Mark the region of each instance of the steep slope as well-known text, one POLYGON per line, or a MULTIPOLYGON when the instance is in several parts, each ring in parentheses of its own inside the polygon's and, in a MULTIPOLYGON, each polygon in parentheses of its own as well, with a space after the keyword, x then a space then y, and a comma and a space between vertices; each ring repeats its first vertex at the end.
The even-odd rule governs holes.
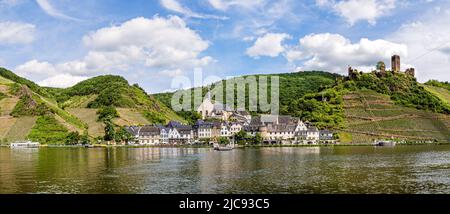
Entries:
POLYGON ((434 86, 428 85, 424 85, 425 89, 439 98, 449 105, 450 105, 450 90, 449 90, 445 88, 434 86))
MULTIPOLYGON (((35 122, 45 116, 55 119, 57 126, 65 127, 65 132, 74 131, 82 132, 88 127, 85 123, 73 115, 60 108, 50 93, 46 89, 41 87, 30 81, 16 75, 12 72, 0 67, 0 91, 3 95, 3 99, 0 100, 0 141, 3 143, 8 143, 19 140, 31 139, 34 140, 30 133, 35 129, 39 129, 41 135, 46 135, 53 131, 47 127, 42 127, 35 122)), ((50 141, 45 143, 61 143, 63 142, 50 141)))
MULTIPOLYGON (((292 100, 303 96, 308 93, 315 93, 320 91, 325 88, 331 87, 335 84, 336 78, 340 77, 340 75, 319 71, 307 71, 303 72, 275 74, 253 75, 241 76, 245 78, 250 77, 255 77, 257 81, 261 77, 267 77, 270 82, 270 77, 275 76, 279 77, 280 105, 280 114, 290 114, 288 108, 292 100)), ((155 98, 156 98, 168 106, 170 106, 171 100, 173 93, 162 93, 158 94, 154 94, 155 98)), ((202 87, 203 95, 204 97, 208 91, 207 87, 202 87)), ((248 103, 248 90, 246 93, 246 100, 248 103)), ((225 86, 227 81, 225 80, 221 82, 225 86)), ((214 88, 217 84, 211 84, 211 88, 214 88)), ((223 103, 226 103, 225 99, 223 103)))
MULTIPOLYGON (((376 73, 359 73, 352 79, 324 72, 299 72, 301 73, 280 74, 280 113, 296 116, 313 123, 318 127, 332 129, 338 131, 343 142, 368 143, 375 139, 394 138, 416 141, 422 141, 435 140, 445 142, 450 141, 450 106, 448 102, 449 93, 445 89, 419 84, 414 77, 403 74, 388 74, 384 76, 376 73)), ((166 103, 170 102, 172 93, 163 93, 154 96, 166 103)), ((203 88, 204 95, 207 89, 203 88)))
MULTIPOLYGON (((116 125, 133 125, 153 123, 164 123, 172 120, 185 121, 174 112, 152 96, 147 94, 144 90, 137 85, 130 85, 123 77, 110 75, 105 75, 92 78, 81 82, 72 87, 64 89, 46 88, 54 96, 61 107, 80 117, 85 113, 92 114, 92 111, 107 106, 112 106, 118 109, 120 117, 115 120, 116 125)), ((92 121, 85 121, 97 127, 95 129, 99 130, 98 123, 97 125, 92 121)))
POLYGON ((389 96, 381 94, 371 90, 363 89, 347 93, 344 97, 345 128, 341 129, 341 134, 346 137, 348 142, 359 143, 367 143, 377 139, 390 138, 404 139, 414 141, 421 141, 436 140, 445 142, 450 140, 450 115, 437 113, 410 108, 395 104, 389 96))
POLYGON ((0 141, 4 143, 29 138, 44 141, 44 143, 61 143, 62 136, 71 131, 86 132, 93 137, 103 137, 105 125, 96 119, 98 109, 107 106, 112 106, 117 108, 120 117, 113 119, 114 123, 121 126, 154 123, 164 123, 170 120, 186 121, 163 104, 149 95, 137 85, 132 86, 122 77, 109 75, 96 77, 82 82, 72 87, 64 89, 41 87, 33 82, 18 76, 8 70, 0 68, 0 141), (47 138, 44 132, 59 132, 55 136, 47 138))

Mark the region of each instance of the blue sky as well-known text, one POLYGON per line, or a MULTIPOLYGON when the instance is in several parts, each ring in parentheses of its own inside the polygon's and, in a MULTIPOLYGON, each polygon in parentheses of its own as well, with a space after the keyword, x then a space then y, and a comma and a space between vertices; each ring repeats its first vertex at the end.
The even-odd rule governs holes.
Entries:
POLYGON ((435 79, 450 81, 450 9, 448 1, 430 0, 309 0, 305 1, 287 0, 132 0, 128 1, 116 0, 0 0, 0 66, 5 67, 44 86, 66 87, 93 76, 108 74, 122 75, 132 83, 137 83, 151 93, 172 90, 171 83, 174 77, 186 76, 191 78, 195 69, 202 69, 204 76, 215 75, 222 78, 244 74, 293 72, 304 70, 321 70, 345 74, 348 64, 369 72, 378 60, 384 60, 389 67, 389 55, 401 54, 403 68, 415 67, 420 81, 435 79))

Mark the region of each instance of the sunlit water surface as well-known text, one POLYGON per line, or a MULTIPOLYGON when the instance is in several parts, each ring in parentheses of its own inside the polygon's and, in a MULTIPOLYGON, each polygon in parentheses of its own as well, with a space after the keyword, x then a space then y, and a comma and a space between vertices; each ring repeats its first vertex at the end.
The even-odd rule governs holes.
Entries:
POLYGON ((0 193, 174 193, 450 193, 450 146, 398 146, 394 148, 382 147, 312 147, 239 149, 221 152, 203 148, 66 148, 14 149, 0 148, 0 193))

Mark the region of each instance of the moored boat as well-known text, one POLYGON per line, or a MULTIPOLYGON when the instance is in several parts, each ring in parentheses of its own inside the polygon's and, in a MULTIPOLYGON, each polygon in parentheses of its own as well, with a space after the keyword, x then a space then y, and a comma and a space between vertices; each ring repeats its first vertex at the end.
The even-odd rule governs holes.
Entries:
POLYGON ((394 141, 377 141, 373 144, 376 146, 395 146, 396 144, 396 142, 394 141))
POLYGON ((215 143, 214 146, 214 150, 219 151, 229 151, 234 149, 234 145, 230 144, 223 146, 219 144, 215 143))
POLYGON ((38 148, 40 147, 40 143, 36 142, 28 141, 25 141, 21 142, 15 142, 10 144, 10 147, 13 148, 38 148))

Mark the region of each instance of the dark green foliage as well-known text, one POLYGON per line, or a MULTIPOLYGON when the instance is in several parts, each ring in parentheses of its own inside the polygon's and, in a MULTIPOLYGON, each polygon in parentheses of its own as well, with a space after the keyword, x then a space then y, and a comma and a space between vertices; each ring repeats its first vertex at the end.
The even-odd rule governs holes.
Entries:
POLYGON ((41 87, 35 83, 31 81, 24 78, 18 76, 12 72, 6 69, 2 68, 0 68, 0 76, 21 84, 25 85, 33 91, 43 96, 50 97, 51 97, 51 95, 46 89, 41 87))
POLYGON ((248 134, 243 130, 240 131, 234 135, 234 139, 237 144, 245 144, 248 137, 248 134))
POLYGON ((91 140, 87 132, 86 132, 82 135, 81 135, 79 143, 83 145, 86 145, 91 144, 91 140))
POLYGON ((224 137, 219 137, 218 139, 218 143, 224 145, 231 143, 230 142, 228 138, 224 137))
POLYGON ((129 142, 134 140, 134 136, 130 133, 123 127, 120 127, 118 131, 116 132, 115 137, 115 141, 118 142, 129 142))
POLYGON ((40 116, 52 113, 52 110, 48 108, 45 104, 41 103, 39 103, 34 100, 28 95, 22 95, 11 113, 11 116, 17 117, 24 116, 40 116))
MULTIPOLYGON (((297 99, 308 93, 313 93, 318 92, 325 88, 334 87, 336 78, 341 77, 338 75, 325 72, 317 71, 311 71, 309 72, 301 72, 280 74, 260 75, 253 75, 245 76, 243 77, 255 76, 258 83, 259 83, 259 77, 267 77, 270 84, 270 77, 275 76, 279 76, 280 106, 280 110, 283 115, 288 113, 288 107, 292 99, 297 99)), ((155 94, 154 96, 163 103, 167 106, 171 106, 171 100, 174 93, 163 93, 159 94, 155 94)), ((248 93, 248 84, 246 87, 246 103, 247 105, 249 100, 248 93)), ((202 88, 202 92, 203 98, 208 91, 207 87, 202 88)), ((221 82, 224 87, 224 91, 225 93, 226 80, 221 82)), ((192 91, 192 97, 194 96, 193 89, 189 89, 192 91)), ((237 89, 235 87, 235 94, 237 93, 237 89)), ((217 83, 210 87, 213 88, 217 83)), ((224 92, 224 99, 226 95, 224 92)), ((225 99, 223 103, 226 103, 225 99)), ((191 100, 194 101, 193 97, 191 100)), ((236 95, 235 98, 236 101, 236 95)))
POLYGON ((111 120, 115 118, 119 117, 119 115, 116 109, 112 106, 108 106, 100 108, 97 112, 98 117, 98 121, 104 121, 111 120))
POLYGON ((201 119, 202 117, 199 113, 192 111, 180 111, 176 113, 184 118, 188 123, 188 124, 192 125, 195 124, 196 121, 201 119))
POLYGON ((19 95, 20 91, 21 91, 22 87, 20 84, 16 83, 15 83, 11 85, 10 85, 9 89, 9 93, 13 95, 17 95, 15 96, 19 95))
POLYGON ((104 106, 127 107, 134 107, 137 105, 141 104, 139 99, 142 98, 134 92, 138 91, 141 93, 146 93, 140 88, 131 87, 123 77, 111 75, 105 75, 92 78, 81 82, 72 87, 64 89, 48 89, 56 98, 59 103, 62 103, 74 96, 85 96, 95 94, 99 96, 94 100, 88 104, 88 108, 99 108, 104 106))
POLYGON ((7 97, 7 95, 1 92, 0 93, 0 100, 1 100, 7 97))
POLYGON ((167 122, 167 120, 165 118, 161 113, 149 111, 145 110, 143 113, 144 117, 151 123, 156 124, 163 124, 167 122))
POLYGON ((107 120, 103 122, 105 123, 105 133, 104 140, 107 141, 111 141, 115 140, 116 137, 115 126, 112 122, 113 121, 107 120))
POLYGON ((80 132, 71 132, 66 136, 65 145, 75 145, 79 144, 80 140, 81 142, 81 137, 79 133, 80 132))
POLYGON ((234 137, 235 142, 240 145, 244 145, 248 143, 248 144, 253 145, 258 145, 263 143, 263 139, 260 133, 258 133, 254 136, 249 135, 248 133, 243 130, 241 130, 241 131, 235 134, 234 137))
POLYGON ((388 95, 398 104, 408 107, 435 112, 438 113, 450 114, 450 107, 437 97, 424 89, 424 87, 419 85, 415 78, 408 75, 400 74, 393 74, 389 73, 384 77, 379 77, 371 73, 366 73, 358 75, 358 79, 353 80, 358 89, 364 89, 364 88, 373 90, 379 93, 388 95))
POLYGON ((426 85, 438 87, 444 88, 448 90, 450 90, 450 83, 448 81, 444 82, 442 82, 435 80, 430 80, 424 84, 426 84, 426 85))
POLYGON ((341 92, 334 89, 328 89, 322 92, 316 93, 308 94, 299 99, 293 100, 289 108, 289 112, 295 116, 300 118, 305 121, 313 122, 318 128, 334 128, 341 127, 344 120, 343 107, 343 100, 341 92))
POLYGON ((62 144, 66 142, 66 138, 68 133, 68 131, 63 125, 59 124, 57 120, 51 115, 44 115, 46 116, 41 116, 37 119, 36 123, 28 136, 29 139, 35 141, 45 144, 62 144))

